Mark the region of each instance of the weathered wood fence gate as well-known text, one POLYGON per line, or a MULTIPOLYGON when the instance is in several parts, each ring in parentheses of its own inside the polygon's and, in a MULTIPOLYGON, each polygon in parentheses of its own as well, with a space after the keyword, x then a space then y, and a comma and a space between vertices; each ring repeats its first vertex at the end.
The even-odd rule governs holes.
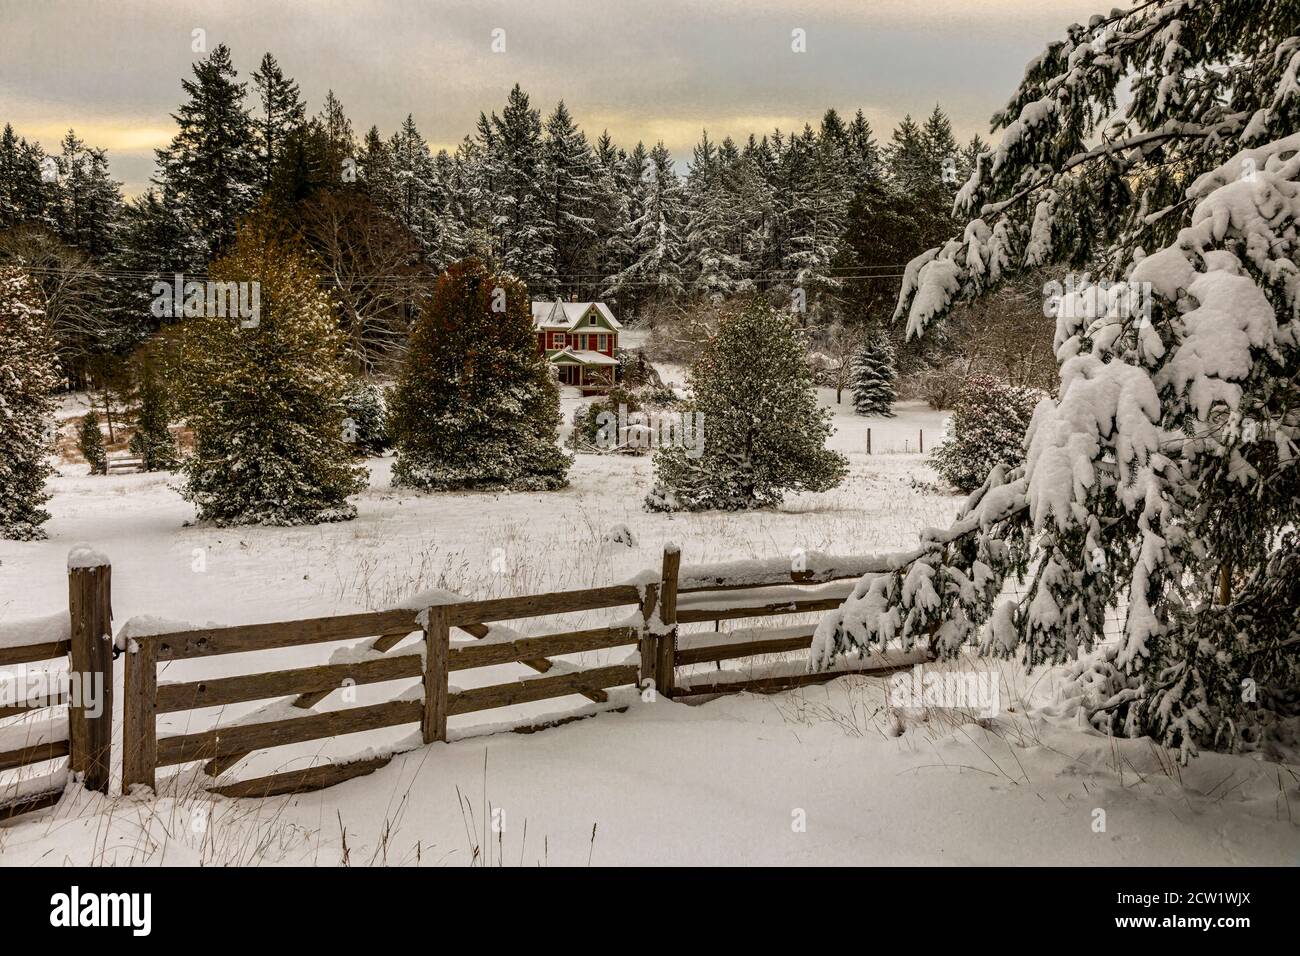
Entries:
MULTIPOLYGON (((889 571, 884 559, 811 557, 812 561, 747 562, 682 569, 677 547, 666 548, 660 570, 614 586, 482 600, 441 596, 420 606, 271 623, 165 631, 132 621, 112 638, 111 567, 92 553, 75 551, 70 558, 67 636, 41 643, 0 640, 0 668, 67 656, 73 675, 99 675, 104 692, 98 714, 80 700, 58 699, 0 708, 0 719, 66 703, 69 717, 42 722, 34 741, 31 721, 0 729, 0 771, 69 755, 69 768, 89 789, 107 792, 109 783, 114 646, 123 657, 121 789, 156 787, 158 769, 203 761, 212 791, 234 798, 314 790, 379 769, 399 751, 235 781, 216 779, 252 752, 404 724, 418 725, 423 744, 448 740, 448 717, 572 695, 618 710, 628 705, 609 698, 611 688, 635 688, 643 700, 782 690, 854 673, 884 674, 913 664, 859 662, 857 667, 814 673, 787 661, 784 672, 760 677, 723 674, 722 663, 805 650, 812 642, 815 624, 721 630, 722 622, 824 611, 838 607, 862 575, 889 571), (337 650, 329 663, 178 682, 159 682, 158 667, 168 662, 362 639, 366 642, 337 650), (262 700, 273 702, 229 724, 191 733, 158 735, 159 715, 262 700), (517 633, 506 622, 625 607, 628 614, 605 626, 534 635, 517 633), (363 685, 418 679, 419 683, 391 700, 324 711, 313 709, 330 695, 363 685), (521 679, 464 689, 450 683, 453 672, 520 663, 537 673, 521 679), (623 662, 583 668, 555 657, 624 646, 640 648, 623 662), (683 631, 683 627, 709 623, 715 631, 683 631), (417 632, 421 640, 398 647, 417 632), (453 630, 471 640, 452 641, 453 630)), ((0 816, 51 806, 62 794, 67 770, 0 795, 0 816)), ((513 729, 526 732, 600 711, 589 706, 586 712, 513 729)))

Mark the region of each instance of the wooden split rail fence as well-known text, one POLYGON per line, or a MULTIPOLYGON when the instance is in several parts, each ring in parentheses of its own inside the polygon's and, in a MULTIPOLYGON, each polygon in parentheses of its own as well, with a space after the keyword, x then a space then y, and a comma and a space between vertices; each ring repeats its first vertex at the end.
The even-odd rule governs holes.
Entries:
POLYGON ((25 677, 15 677, 15 668, 27 673, 36 664, 43 692, 35 699, 0 703, 0 771, 12 771, 47 763, 64 763, 55 769, 36 777, 25 776, 7 785, 0 784, 0 820, 53 805, 63 796, 69 772, 76 773, 87 789, 107 793, 110 776, 112 721, 112 689, 111 570, 110 566, 69 566, 68 576, 69 602, 67 623, 50 620, 52 626, 41 628, 34 640, 0 644, 0 679, 15 690, 25 677), (82 683, 61 682, 59 663, 66 663, 66 673, 77 676, 82 683), (65 714, 47 713, 66 706, 65 714))
MULTIPOLYGON (((839 606, 862 574, 889 570, 882 562, 854 558, 819 560, 815 571, 793 569, 786 562, 681 569, 679 551, 671 546, 664 551, 661 569, 629 584, 487 600, 432 599, 425 606, 270 623, 157 632, 130 621, 116 640, 124 659, 122 686, 122 792, 138 785, 156 788, 158 769, 202 762, 209 777, 218 778, 253 752, 367 731, 417 724, 424 744, 447 740, 449 717, 575 695, 606 705, 611 688, 638 687, 643 700, 779 690, 833 679, 848 673, 886 673, 912 664, 861 662, 853 670, 807 673, 801 667, 765 677, 723 672, 723 663, 806 650, 812 643, 815 624, 721 630, 724 622, 826 611, 839 606), (364 639, 366 643, 343 648, 329 663, 175 682, 159 681, 159 668, 171 662, 364 639), (159 735, 159 716, 271 700, 270 704, 230 723, 189 733, 159 735), (605 626, 523 636, 505 622, 627 607, 626 615, 605 626), (314 709, 338 690, 393 681, 419 681, 392 700, 328 710, 314 709), (537 673, 519 679, 462 689, 452 683, 453 672, 521 663, 537 673), (626 646, 640 648, 622 662, 583 668, 553 658, 626 646), (712 622, 714 631, 694 629, 712 622)), ((70 570, 70 632, 68 641, 0 650, 0 666, 70 654, 70 667, 106 673, 105 688, 112 687, 110 571, 106 565, 70 570)), ((0 753, 0 770, 68 754, 89 788, 107 791, 112 704, 94 721, 71 706, 67 736, 0 753)), ((233 781, 214 779, 208 789, 230 797, 264 796, 317 789, 374 771, 393 758, 389 753, 233 781)), ((544 722, 548 726, 588 715, 581 713, 544 722)), ((23 708, 9 708, 0 718, 12 716, 23 708)), ((62 789, 41 796, 56 800, 62 789)))

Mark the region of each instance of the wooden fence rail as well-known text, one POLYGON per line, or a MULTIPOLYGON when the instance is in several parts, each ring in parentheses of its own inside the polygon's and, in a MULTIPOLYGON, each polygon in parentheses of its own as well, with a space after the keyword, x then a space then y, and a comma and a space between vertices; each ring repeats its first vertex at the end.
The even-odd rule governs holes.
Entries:
MULTIPOLYGON (((62 796, 70 773, 76 775, 85 789, 108 793, 111 763, 113 667, 111 588, 111 565, 101 556, 82 548, 73 548, 68 561, 68 614, 65 625, 53 618, 43 620, 33 640, 26 634, 11 638, 0 625, 0 668, 24 668, 33 664, 49 665, 66 659, 69 669, 41 667, 41 696, 35 700, 20 699, 0 706, 0 771, 8 771, 67 758, 67 765, 38 777, 22 779, 0 789, 0 820, 54 805, 62 796), (52 712, 66 707, 66 714, 52 712)), ((27 683, 6 671, 9 688, 27 683)))
MULTIPOLYGON (((156 787, 158 769, 200 762, 214 779, 254 752, 349 734, 417 724, 424 744, 448 740, 448 718, 577 694, 604 705, 612 688, 637 685, 645 700, 785 689, 856 673, 887 673, 901 665, 862 661, 850 671, 795 673, 757 675, 722 671, 723 663, 806 651, 814 640, 814 624, 748 626, 723 632, 723 622, 823 612, 839 606, 860 577, 890 570, 882 559, 829 557, 683 568, 678 547, 666 547, 659 570, 629 584, 483 600, 433 599, 425 606, 258 624, 155 631, 131 621, 117 637, 124 653, 121 788, 156 787), (349 641, 368 642, 336 653, 329 663, 198 679, 159 682, 159 665, 171 662, 349 641), (194 732, 159 735, 159 716, 259 701, 273 702, 233 722, 194 732), (515 632, 506 621, 633 607, 637 613, 601 626, 537 635, 515 632), (392 700, 318 712, 314 707, 340 688, 401 680, 420 683, 392 700), (452 673, 518 663, 535 671, 534 675, 467 689, 452 685, 452 673), (580 668, 556 657, 637 646, 633 659, 580 668), (453 630, 474 639, 452 642, 453 630), (714 632, 692 630, 711 622, 714 632), (421 642, 402 644, 417 633, 421 642)), ((70 564, 68 638, 0 648, 0 666, 69 655, 73 666, 103 673, 107 707, 99 718, 73 706, 63 734, 55 721, 42 726, 40 739, 5 750, 5 726, 0 723, 0 770, 69 754, 71 767, 94 789, 107 790, 111 731, 111 570, 106 562, 70 564)), ((230 796, 260 796, 315 789, 375 771, 392 756, 365 757, 243 780, 214 780, 210 790, 230 796)), ((0 719, 25 714, 36 708, 13 706, 0 710, 0 719)))

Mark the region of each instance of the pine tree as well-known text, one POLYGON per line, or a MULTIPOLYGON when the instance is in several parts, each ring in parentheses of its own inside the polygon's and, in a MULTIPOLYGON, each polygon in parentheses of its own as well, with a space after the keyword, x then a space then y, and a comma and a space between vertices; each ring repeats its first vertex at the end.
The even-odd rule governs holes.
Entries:
POLYGON ((159 178, 166 204, 177 204, 182 221, 203 243, 206 250, 205 263, 234 238, 237 220, 252 208, 258 193, 261 174, 257 161, 252 122, 244 106, 245 84, 237 82, 228 47, 221 43, 204 59, 194 65, 194 79, 181 81, 188 99, 174 116, 179 129, 168 148, 157 151, 159 178))
POLYGON ((595 267, 597 216, 601 199, 599 182, 601 170, 595 154, 583 133, 577 128, 564 102, 560 101, 546 123, 543 151, 542 184, 557 276, 567 283, 578 282, 577 286, 538 288, 533 291, 550 294, 581 288, 584 283, 580 277, 589 276, 595 267))
POLYGON ((404 368, 390 401, 390 430, 398 452, 393 471, 393 485, 432 490, 484 489, 549 490, 566 486, 570 460, 558 449, 559 396, 549 365, 537 351, 527 288, 512 276, 490 273, 478 260, 461 260, 444 272, 413 330, 404 368))
POLYGON ((185 460, 185 497, 196 504, 199 519, 223 525, 244 524, 288 525, 350 519, 356 514, 346 497, 365 488, 365 471, 351 463, 351 449, 345 439, 343 399, 348 385, 343 343, 328 295, 309 255, 296 241, 276 237, 275 225, 255 218, 242 227, 230 253, 215 261, 210 271, 214 281, 257 284, 261 305, 254 321, 220 317, 188 319, 182 327, 178 360, 180 409, 194 431, 194 454, 185 460))
POLYGON ((263 57, 259 68, 252 76, 261 114, 255 122, 256 156, 261 172, 263 190, 270 189, 274 170, 290 134, 304 123, 305 108, 296 82, 286 77, 273 55, 267 51, 263 57))
POLYGON ((46 458, 52 447, 55 405, 52 394, 59 382, 52 338, 46 319, 38 306, 39 294, 24 272, 12 266, 0 266, 0 538, 32 540, 46 537, 40 526, 50 517, 42 506, 49 497, 45 490, 45 480, 53 471, 46 458))
POLYGON ((56 161, 59 174, 53 214, 56 232, 68 244, 82 250, 94 260, 102 259, 113 247, 114 229, 121 201, 118 184, 109 177, 107 155, 103 149, 87 148, 84 142, 70 129, 60 144, 61 152, 56 161))
POLYGON ((142 460, 142 469, 147 472, 176 469, 180 463, 177 447, 169 428, 171 402, 152 350, 146 347, 137 357, 135 364, 135 399, 137 406, 134 431, 129 444, 130 451, 142 460))
POLYGON ((643 159, 649 164, 639 194, 640 214, 629 223, 632 262, 609 284, 615 293, 627 288, 640 287, 641 295, 668 298, 682 294, 685 288, 683 271, 684 245, 681 233, 684 212, 682 186, 675 172, 671 155, 661 141, 647 155, 633 153, 632 163, 643 159))
POLYGON ((107 453, 97 413, 92 409, 83 418, 78 431, 78 448, 88 465, 90 474, 107 474, 107 453))
POLYGON ((890 180, 898 189, 906 193, 917 194, 932 191, 941 169, 934 165, 930 144, 921 128, 908 114, 893 131, 887 153, 890 180))
POLYGON ((740 212, 737 206, 733 170, 739 159, 733 152, 727 154, 713 144, 705 131, 700 142, 695 148, 686 187, 685 240, 686 255, 694 273, 691 290, 718 303, 748 285, 746 266, 739 254, 743 247, 736 241, 740 229, 737 219, 740 212))
POLYGON ((163 202, 156 190, 151 190, 125 203, 118 218, 114 247, 106 260, 105 304, 118 337, 110 344, 121 351, 131 349, 160 327, 167 317, 154 314, 155 282, 170 283, 176 273, 184 273, 190 264, 204 261, 204 247, 181 219, 175 208, 163 202))
POLYGON ((839 484, 848 472, 845 457, 824 447, 831 432, 830 411, 819 407, 802 331, 788 313, 775 310, 765 300, 755 297, 741 310, 724 315, 715 337, 705 347, 688 374, 692 397, 685 412, 704 427, 702 450, 683 442, 660 447, 655 456, 656 484, 645 504, 650 510, 741 510, 778 505, 789 491, 823 492, 839 484))
POLYGON ((875 140, 870 124, 859 108, 847 131, 849 165, 852 173, 854 189, 858 191, 869 183, 878 182, 881 177, 881 159, 878 145, 875 140))
POLYGON ((1300 699, 1300 621, 1294 612, 1300 597, 1300 475, 1294 450, 1300 445, 1300 340, 1294 332, 1300 289, 1293 280, 1300 228, 1300 103, 1294 95, 1294 37, 1300 25, 1292 4, 1198 0, 1184 4, 1144 4, 1089 19, 1034 60, 1006 109, 993 117, 1002 138, 978 156, 974 173, 955 198, 958 212, 973 218, 954 238, 909 262, 896 312, 912 337, 928 334, 960 300, 981 296, 1011 275, 1046 265, 1091 264, 1093 276, 1047 290, 1055 307, 1060 386, 1033 413, 1021 468, 995 463, 949 529, 926 531, 919 554, 899 557, 896 571, 874 577, 819 628, 811 664, 823 666, 844 650, 928 641, 941 656, 956 656, 967 643, 1033 665, 1076 661, 1062 697, 1077 716, 1106 734, 1152 737, 1188 758, 1200 747, 1259 748, 1300 699), (1113 612, 1123 618, 1122 635, 1097 649, 1113 612), (1109 118, 1103 146, 1094 148, 1096 116, 1109 118), (1014 599, 1000 598, 1007 583, 1018 583, 1014 599))
POLYGON ((946 427, 947 438, 930 456, 931 463, 940 477, 959 490, 968 493, 979 487, 987 476, 991 461, 1017 468, 1024 460, 1024 438, 1038 401, 1044 396, 1035 389, 1012 386, 989 376, 974 376, 963 384, 946 427))
POLYGON ((490 122, 481 118, 479 135, 482 152, 480 192, 486 208, 493 245, 493 260, 505 271, 521 278, 529 285, 541 289, 552 289, 556 278, 553 222, 548 216, 548 204, 543 192, 543 146, 540 113, 530 107, 528 95, 516 84, 500 117, 493 115, 490 122))
POLYGON ((945 187, 945 194, 949 196, 957 190, 959 170, 962 160, 952 129, 951 122, 937 103, 932 112, 923 125, 922 136, 927 165, 933 178, 945 187))
POLYGON ((360 456, 382 456, 392 445, 387 426, 387 414, 383 389, 376 384, 359 377, 352 381, 344 398, 344 408, 346 416, 344 420, 345 438, 360 456))
POLYGON ((851 385, 854 396, 854 408, 858 415, 893 416, 892 406, 896 399, 895 384, 896 373, 894 351, 888 337, 880 330, 875 330, 865 340, 854 355, 854 365, 851 385))

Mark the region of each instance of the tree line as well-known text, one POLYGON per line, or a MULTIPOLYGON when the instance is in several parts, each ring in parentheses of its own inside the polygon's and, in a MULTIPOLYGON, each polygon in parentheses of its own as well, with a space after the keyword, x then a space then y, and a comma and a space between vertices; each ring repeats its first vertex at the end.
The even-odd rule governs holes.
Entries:
POLYGON ((938 105, 921 124, 907 117, 882 145, 860 110, 848 121, 829 108, 817 127, 714 140, 704 131, 683 177, 664 143, 618 147, 606 131, 590 140, 562 101, 545 117, 516 84, 500 112, 484 113, 455 149, 432 150, 410 116, 387 138, 374 125, 360 135, 332 90, 317 114, 309 115, 298 85, 268 52, 245 83, 223 44, 195 63, 176 114, 176 134, 158 156, 149 190, 127 201, 111 176, 106 153, 69 133, 53 153, 21 137, 7 124, 0 138, 0 261, 22 264, 39 288, 70 384, 84 386, 95 376, 96 355, 127 352, 159 327, 150 310, 153 282, 179 273, 201 276, 231 245, 242 219, 263 210, 311 248, 334 298, 355 369, 395 368, 419 304, 442 270, 469 256, 524 281, 532 297, 604 298, 630 319, 664 308, 758 292, 796 298, 805 328, 871 317, 896 293, 902 263, 951 228, 951 200, 982 144, 958 148, 949 121, 938 105))

